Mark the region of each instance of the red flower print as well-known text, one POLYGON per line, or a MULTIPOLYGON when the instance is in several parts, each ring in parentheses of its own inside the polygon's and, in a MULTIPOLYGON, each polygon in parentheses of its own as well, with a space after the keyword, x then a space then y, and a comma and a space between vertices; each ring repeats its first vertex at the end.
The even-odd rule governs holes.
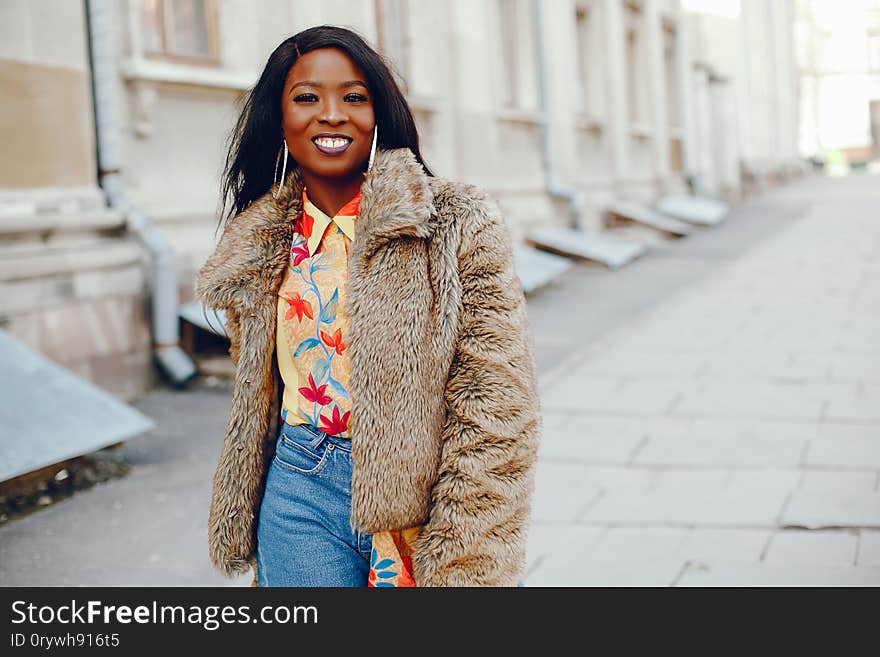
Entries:
POLYGON ((315 402, 322 406, 328 404, 333 400, 323 392, 327 389, 327 383, 316 387, 312 374, 310 373, 308 377, 309 385, 308 387, 300 387, 298 390, 302 396, 306 398, 308 401, 315 402))
POLYGON ((304 243, 290 250, 293 257, 293 265, 296 266, 303 260, 309 257, 309 251, 308 253, 307 243, 304 243))
POLYGON ((340 433, 346 430, 348 426, 348 420, 350 415, 350 411, 346 411, 340 418, 340 411, 338 405, 334 405, 331 419, 322 414, 320 416, 320 421, 324 424, 320 428, 327 433, 335 435, 340 433))
POLYGON ((321 337, 327 346, 335 348, 337 354, 341 355, 347 346, 342 339, 342 330, 338 328, 332 336, 323 331, 320 331, 321 337))
POLYGON ((299 293, 295 292, 288 296, 286 295, 282 296, 290 305, 285 316, 286 321, 291 320, 295 314, 300 323, 304 314, 310 319, 314 319, 311 305, 309 301, 302 299, 299 293))

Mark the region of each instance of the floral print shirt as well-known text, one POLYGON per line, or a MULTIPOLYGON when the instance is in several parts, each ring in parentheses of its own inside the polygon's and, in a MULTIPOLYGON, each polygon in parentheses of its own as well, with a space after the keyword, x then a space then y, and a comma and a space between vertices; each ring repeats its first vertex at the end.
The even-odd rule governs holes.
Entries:
MULTIPOLYGON (((348 272, 348 259, 361 197, 360 191, 331 218, 311 203, 304 187, 301 214, 295 219, 289 262, 278 295, 276 352, 279 369, 284 385, 281 408, 281 420, 289 424, 308 423, 334 436, 350 439, 351 405, 347 389, 350 369, 346 351, 348 328, 344 310, 345 284, 348 272)), ((414 527, 397 531, 381 531, 373 534, 368 585, 378 587, 415 586, 412 574, 411 547, 421 528, 414 527)))

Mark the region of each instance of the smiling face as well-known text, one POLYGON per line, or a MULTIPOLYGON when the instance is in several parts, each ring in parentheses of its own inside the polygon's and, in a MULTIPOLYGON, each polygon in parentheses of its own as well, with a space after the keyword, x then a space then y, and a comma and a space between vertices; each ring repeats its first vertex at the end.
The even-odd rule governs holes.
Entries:
POLYGON ((371 149, 375 119, 371 95, 366 85, 366 76, 343 51, 332 48, 323 48, 309 52, 298 58, 287 74, 282 97, 282 124, 283 134, 293 159, 298 163, 306 181, 326 179, 336 182, 359 175, 363 171, 371 149))

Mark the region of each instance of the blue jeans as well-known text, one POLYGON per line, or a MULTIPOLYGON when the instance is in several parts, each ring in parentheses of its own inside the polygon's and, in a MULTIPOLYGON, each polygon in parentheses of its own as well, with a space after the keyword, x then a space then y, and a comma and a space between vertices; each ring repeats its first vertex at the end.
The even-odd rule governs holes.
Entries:
POLYGON ((282 423, 274 456, 269 469, 257 524, 257 580, 260 587, 359 587, 367 585, 372 536, 352 529, 350 524, 352 463, 350 439, 333 436, 309 424, 293 425, 282 423))

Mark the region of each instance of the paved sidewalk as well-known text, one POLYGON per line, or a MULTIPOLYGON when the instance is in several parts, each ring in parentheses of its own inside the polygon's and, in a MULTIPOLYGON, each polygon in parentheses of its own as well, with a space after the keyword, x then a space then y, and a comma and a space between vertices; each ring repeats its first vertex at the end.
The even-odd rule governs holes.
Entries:
POLYGON ((880 585, 880 248, 880 177, 808 180, 772 193, 761 204, 808 203, 803 218, 595 342, 542 384, 545 429, 537 480, 535 518, 530 534, 527 585, 880 585))

